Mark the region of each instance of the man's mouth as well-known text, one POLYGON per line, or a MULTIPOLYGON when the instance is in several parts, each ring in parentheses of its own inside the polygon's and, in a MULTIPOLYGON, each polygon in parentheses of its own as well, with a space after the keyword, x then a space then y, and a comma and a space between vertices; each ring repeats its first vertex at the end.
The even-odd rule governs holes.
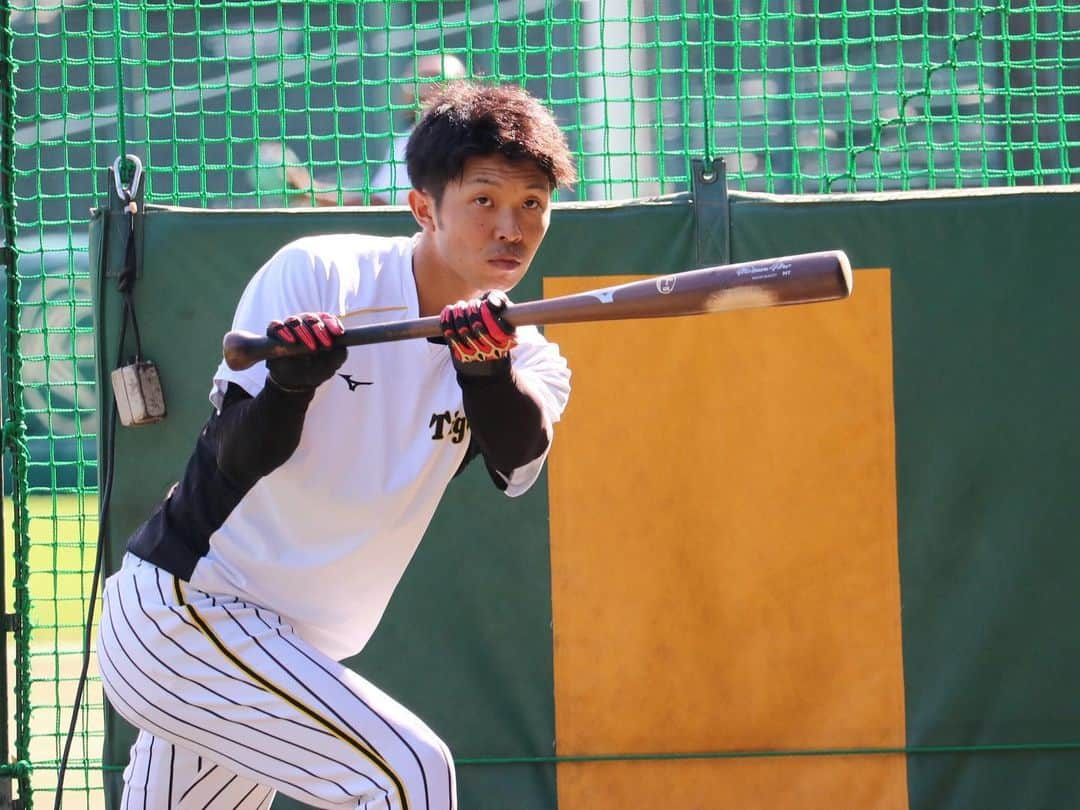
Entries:
POLYGON ((504 255, 494 257, 488 260, 488 263, 493 265, 498 268, 504 270, 513 270, 519 267, 522 263, 521 259, 514 256, 508 256, 504 255))

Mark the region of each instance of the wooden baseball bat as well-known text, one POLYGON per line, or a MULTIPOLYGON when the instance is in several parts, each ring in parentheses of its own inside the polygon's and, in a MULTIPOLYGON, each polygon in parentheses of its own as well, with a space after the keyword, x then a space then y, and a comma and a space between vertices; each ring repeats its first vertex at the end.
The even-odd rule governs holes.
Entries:
MULTIPOLYGON (((698 269, 565 296, 508 305, 501 316, 513 326, 680 316, 761 307, 771 307, 843 299, 852 292, 852 272, 847 256, 841 251, 824 251, 698 269)), ((438 315, 351 328, 336 339, 338 344, 352 346, 442 335, 438 315)), ((243 370, 262 360, 307 351, 301 344, 282 344, 265 336, 234 330, 225 336, 223 347, 225 361, 232 370, 243 370)))

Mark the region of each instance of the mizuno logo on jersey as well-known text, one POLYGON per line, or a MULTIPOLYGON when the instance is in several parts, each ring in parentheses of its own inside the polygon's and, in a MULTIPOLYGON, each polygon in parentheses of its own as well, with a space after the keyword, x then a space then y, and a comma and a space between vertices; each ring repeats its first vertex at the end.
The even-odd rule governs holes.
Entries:
POLYGON ((373 382, 363 381, 359 381, 352 379, 351 375, 345 374, 337 375, 344 379, 348 386, 350 391, 355 391, 358 386, 367 385, 373 385, 373 382))
POLYGON ((452 415, 448 410, 441 413, 433 414, 428 426, 434 428, 431 439, 437 441, 449 437, 452 443, 457 444, 463 442, 468 425, 468 418, 462 413, 456 410, 452 415))

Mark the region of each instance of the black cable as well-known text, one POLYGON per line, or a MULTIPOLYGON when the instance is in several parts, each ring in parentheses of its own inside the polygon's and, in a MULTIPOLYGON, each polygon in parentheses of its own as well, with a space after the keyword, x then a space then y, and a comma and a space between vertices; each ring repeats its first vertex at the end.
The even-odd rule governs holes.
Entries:
MULTIPOLYGON (((126 329, 129 316, 132 325, 135 347, 135 362, 141 361, 142 357, 141 337, 134 305, 133 296, 137 273, 137 259, 135 250, 134 227, 134 219, 132 214, 131 228, 125 249, 125 258, 124 269, 118 279, 118 288, 123 297, 123 329, 126 329)), ((123 334, 122 332, 118 358, 118 365, 120 365, 123 348, 123 334)))
POLYGON ((93 630, 93 619, 106 545, 105 526, 110 502, 113 479, 113 437, 115 433, 117 409, 114 401, 110 414, 108 431, 109 447, 105 478, 102 489, 96 552, 91 591, 84 630, 83 659, 72 709, 71 719, 59 767, 54 802, 54 810, 61 810, 63 785, 71 748, 78 723, 78 717, 87 680, 90 661, 93 630))
POLYGON ((133 301, 132 300, 130 290, 125 295, 125 318, 130 315, 135 346, 135 353, 134 358, 136 362, 141 362, 143 357, 141 341, 141 337, 139 329, 133 301))
MULTIPOLYGON (((97 542, 91 589, 84 629, 82 664, 72 708, 71 719, 58 770, 57 783, 54 796, 54 810, 61 810, 63 786, 88 675, 91 653, 94 614, 107 545, 106 526, 112 491, 115 453, 115 438, 118 409, 114 398, 110 411, 106 436, 105 476, 101 488, 97 542)), ((116 356, 116 369, 123 366, 124 350, 129 320, 132 324, 136 345, 136 356, 141 358, 141 341, 132 298, 135 275, 133 230, 128 239, 126 266, 119 285, 123 298, 122 317, 116 356)))

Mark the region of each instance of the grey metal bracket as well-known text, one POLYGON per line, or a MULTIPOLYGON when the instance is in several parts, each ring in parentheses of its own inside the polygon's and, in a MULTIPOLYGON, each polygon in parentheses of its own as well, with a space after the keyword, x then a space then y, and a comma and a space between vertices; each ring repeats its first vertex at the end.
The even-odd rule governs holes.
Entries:
POLYGON ((730 263, 731 259, 730 242, 730 215, 724 158, 714 158, 708 165, 701 159, 692 161, 692 203, 694 211, 695 239, 697 266, 702 267, 730 263))
POLYGON ((131 185, 125 186, 118 178, 122 168, 117 164, 108 170, 107 186, 110 190, 108 207, 105 212, 107 218, 103 246, 107 263, 104 274, 105 278, 117 278, 125 271, 126 245, 129 235, 135 239, 136 263, 136 278, 141 277, 142 272, 143 234, 143 214, 145 175, 139 162, 131 177, 124 180, 131 185), (130 204, 134 202, 134 213, 129 210, 130 204))

